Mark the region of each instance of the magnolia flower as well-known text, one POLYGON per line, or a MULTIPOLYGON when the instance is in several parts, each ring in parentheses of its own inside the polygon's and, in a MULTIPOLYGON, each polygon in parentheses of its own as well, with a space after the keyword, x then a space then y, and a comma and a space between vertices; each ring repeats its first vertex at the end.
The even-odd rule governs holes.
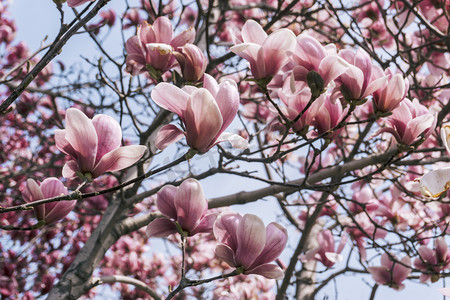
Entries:
POLYGON ((109 116, 101 114, 97 115, 91 120, 84 113, 79 110, 74 108, 70 108, 66 112, 65 120, 66 124, 66 130, 56 130, 55 135, 56 147, 62 152, 73 158, 65 164, 63 168, 63 176, 67 178, 72 178, 78 175, 82 175, 89 179, 95 178, 106 172, 111 172, 120 170, 128 167, 137 162, 143 156, 146 147, 141 145, 121 146, 122 132, 119 123, 109 116))
MULTIPOLYGON (((316 101, 323 104, 316 110, 315 117, 312 123, 316 129, 318 134, 320 135, 325 133, 336 127, 346 116, 349 108, 347 106, 344 110, 340 101, 333 102, 328 95, 323 94, 316 101)), ((326 136, 330 138, 333 138, 337 137, 342 129, 339 129, 326 136)))
POLYGON ((402 283, 407 277, 411 271, 411 262, 410 257, 406 256, 399 261, 401 262, 394 262, 397 258, 393 255, 393 259, 385 252, 381 257, 381 266, 375 267, 368 267, 368 270, 371 274, 376 283, 382 285, 386 285, 400 291, 406 286, 402 283))
MULTIPOLYGON (((425 197, 436 198, 440 197, 443 194, 450 188, 450 168, 443 168, 441 169, 433 170, 424 175, 420 180, 420 188, 422 193, 425 197)), ((447 154, 450 154, 450 123, 447 123, 442 126, 441 131, 441 139, 447 151, 447 154)))
POLYGON ((218 143, 224 141, 230 141, 233 147, 244 149, 248 147, 248 142, 238 135, 224 132, 236 116, 239 105, 239 94, 237 88, 236 83, 232 81, 226 81, 218 85, 214 78, 209 75, 205 74, 204 79, 204 88, 196 88, 191 86, 181 89, 173 85, 166 83, 160 83, 153 89, 151 95, 153 100, 161 107, 177 114, 185 125, 186 132, 171 124, 166 125, 161 128, 156 138, 156 147, 161 150, 165 148, 170 144, 175 142, 186 136, 187 144, 196 150, 200 153, 204 153, 214 146, 218 143))
POLYGON ((349 235, 345 235, 342 237, 337 249, 335 249, 335 241, 333 236, 330 230, 325 230, 320 232, 317 238, 318 247, 310 250, 305 253, 305 259, 310 260, 314 259, 319 261, 328 268, 332 267, 336 263, 342 261, 343 259, 342 255, 340 254, 345 246, 345 243, 349 235))
POLYGON ((296 80, 307 82, 311 90, 312 94, 316 97, 322 93, 329 83, 347 70, 349 64, 344 60, 338 56, 335 46, 331 44, 324 47, 314 38, 306 34, 300 34, 297 38, 296 46, 291 53, 293 62, 295 66, 292 70, 296 80))
MULTIPOLYGON (((31 179, 27 179, 26 188, 22 191, 22 195, 25 201, 29 203, 35 201, 69 194, 63 183, 56 178, 51 177, 46 179, 41 183, 31 179)), ((69 201, 60 201, 43 204, 34 207, 37 220, 46 222, 43 224, 51 224, 63 218, 70 213, 75 206, 77 201, 75 200, 71 200, 69 201)))
POLYGON ((147 227, 146 232, 149 237, 166 237, 171 234, 176 233, 181 229, 186 236, 192 236, 198 233, 212 231, 213 224, 217 216, 217 213, 207 213, 208 207, 208 203, 204 196, 202 188, 198 181, 190 178, 186 180, 178 187, 170 185, 166 185, 157 193, 156 200, 156 205, 159 210, 166 218, 159 218, 151 222, 147 227))
POLYGON ((448 269, 450 266, 450 253, 448 250, 448 246, 443 237, 438 237, 436 241, 435 249, 433 250, 425 246, 421 246, 418 251, 420 256, 414 260, 414 266, 418 269, 422 271, 427 272, 420 275, 420 282, 427 282, 430 278, 432 282, 436 282, 439 278, 439 273, 444 270, 448 269), (432 274, 428 274, 431 272, 432 274))
POLYGON ((378 133, 385 132, 391 133, 397 141, 399 143, 406 145, 410 145, 417 141, 423 133, 425 140, 431 134, 437 122, 437 118, 430 113, 427 108, 419 103, 417 99, 411 100, 406 99, 394 110, 392 115, 388 117, 388 123, 391 127, 385 127, 378 131, 378 133))
POLYGON ((275 31, 268 36, 260 24, 253 20, 248 20, 244 25, 241 32, 243 43, 239 43, 242 41, 236 41, 238 44, 230 48, 230 50, 239 56, 247 60, 250 64, 251 72, 255 79, 262 79, 274 76, 282 66, 287 57, 286 52, 294 49, 295 41, 295 36, 291 30, 287 29, 280 29, 275 31))
POLYGON ((175 65, 175 58, 173 55, 173 51, 187 43, 193 43, 195 36, 195 30, 191 28, 181 33, 177 36, 173 38, 172 22, 166 17, 159 17, 154 21, 153 26, 145 22, 140 25, 137 30, 137 34, 128 39, 125 46, 127 53, 126 63, 127 65, 127 71, 135 75, 143 72, 147 69, 153 75, 154 71, 164 73, 175 65))
POLYGON ((282 269, 278 266, 270 263, 277 258, 281 254, 285 247, 287 242, 287 233, 286 229, 277 223, 273 222, 266 227, 260 218, 252 214, 241 215, 236 213, 224 213, 219 216, 214 224, 213 231, 216 238, 220 244, 215 248, 216 255, 232 267, 236 268, 244 274, 258 274, 270 279, 282 279, 284 276, 282 269))
POLYGON ((360 49, 356 53, 349 49, 344 49, 339 52, 339 56, 349 63, 348 69, 335 80, 337 84, 340 88, 335 90, 340 92, 346 100, 350 101, 353 100, 361 100, 372 94, 372 93, 386 85, 388 77, 384 76, 376 77, 373 71, 376 67, 382 72, 380 68, 374 65, 370 57, 367 53, 360 49))
POLYGON ((405 98, 408 91, 409 85, 408 81, 403 79, 403 77, 399 74, 393 74, 390 69, 387 68, 386 75, 378 71, 375 77, 379 79, 384 77, 388 74, 389 79, 384 87, 377 89, 373 94, 373 102, 374 106, 378 111, 383 112, 390 112, 394 110, 405 98))
POLYGON ((183 76, 186 81, 193 82, 200 80, 204 73, 207 65, 207 61, 201 49, 196 46, 192 44, 187 44, 184 46, 179 48, 174 54, 174 55, 180 66, 183 76))

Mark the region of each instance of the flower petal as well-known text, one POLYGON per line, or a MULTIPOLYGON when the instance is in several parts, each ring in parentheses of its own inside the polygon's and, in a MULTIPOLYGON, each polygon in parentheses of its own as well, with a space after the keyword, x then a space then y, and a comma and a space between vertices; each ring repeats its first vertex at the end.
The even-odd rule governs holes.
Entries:
POLYGON ((238 245, 235 258, 237 264, 244 267, 244 269, 248 269, 263 250, 266 242, 266 232, 264 224, 260 218, 255 215, 251 214, 245 214, 240 222, 236 232, 237 236, 238 245))
POLYGON ((71 160, 67 162, 66 162, 63 168, 62 173, 63 177, 65 178, 69 178, 69 179, 77 177, 77 172, 79 171, 79 167, 77 162, 75 160, 71 160))
POLYGON ((267 37, 267 34, 263 29, 260 24, 253 20, 249 20, 247 21, 246 21, 243 27, 241 32, 242 38, 244 43, 253 43, 261 45, 267 37))
POLYGON ((213 232, 215 237, 219 242, 224 243, 231 247, 232 251, 236 251, 238 243, 236 234, 237 228, 243 217, 239 214, 230 212, 220 213, 213 227, 213 232))
POLYGON ((103 156, 92 172, 93 178, 95 178, 107 172, 111 172, 121 170, 126 168, 132 165, 138 161, 143 155, 147 147, 142 145, 131 145, 121 147, 110 152, 103 156))
POLYGON ((213 144, 215 145, 221 142, 230 142, 233 148, 244 149, 248 149, 249 145, 248 141, 239 135, 231 133, 225 132, 223 132, 217 139, 215 143, 213 144))
POLYGON ((263 264, 249 271, 246 271, 243 273, 248 274, 254 274, 261 275, 269 279, 274 279, 279 280, 284 278, 284 273, 282 269, 278 266, 274 264, 263 264))
POLYGON ((55 142, 57 149, 75 159, 77 159, 77 153, 66 139, 66 131, 64 130, 55 130, 55 142))
POLYGON ((182 183, 178 189, 177 193, 176 193, 174 202, 177 213, 177 221, 183 230, 190 232, 194 230, 199 223, 202 216, 207 209, 207 202, 204 196, 202 188, 199 182, 195 179, 189 178, 182 183))
POLYGON ((166 237, 170 235, 171 234, 177 233, 177 229, 175 223, 172 221, 166 218, 158 218, 154 220, 147 226, 146 231, 148 237, 166 237))
POLYGON ((162 189, 158 191, 156 198, 156 205, 159 211, 164 215, 175 220, 177 217, 177 213, 175 205, 175 196, 179 188, 172 185, 167 185, 162 188, 162 189))
POLYGON ((273 222, 267 226, 266 231, 266 240, 265 245, 263 250, 260 254, 255 260, 250 268, 254 268, 258 266, 258 265, 262 265, 271 262, 280 256, 284 249, 287 243, 287 230, 282 226, 277 223, 273 222))
POLYGON ((157 149, 164 150, 167 146, 180 140, 185 134, 184 132, 179 129, 179 128, 172 124, 169 124, 162 126, 159 131, 155 140, 155 144, 157 149))
POLYGON ((214 223, 217 218, 218 214, 216 213, 210 213, 203 216, 203 217, 200 222, 193 231, 190 232, 190 235, 194 235, 198 233, 209 233, 213 231, 213 227, 214 223))
POLYGON ((422 193, 425 197, 436 198, 446 192, 450 187, 450 168, 444 168, 432 171, 431 171, 424 175, 420 180, 420 188, 422 193))
POLYGON ((163 82, 158 84, 151 92, 151 96, 154 102, 161 107, 174 113, 178 115, 184 122, 184 112, 186 108, 186 104, 189 97, 189 94, 174 85, 163 82))
POLYGON ((238 267, 238 266, 234 260, 234 253, 232 249, 228 246, 224 244, 218 244, 216 247, 215 251, 216 255, 219 259, 224 261, 231 267, 238 267))
POLYGON ((66 139, 77 153, 77 161, 81 172, 90 172, 94 169, 98 143, 98 139, 96 131, 91 121, 84 113, 77 109, 73 108, 69 108, 66 112, 65 121, 66 119, 66 139))
POLYGON ((107 153, 120 147, 121 146, 122 132, 121 128, 118 122, 113 118, 104 114, 100 114, 95 116, 92 120, 92 124, 93 124, 97 133, 98 139, 98 145, 96 159, 96 163, 107 153))

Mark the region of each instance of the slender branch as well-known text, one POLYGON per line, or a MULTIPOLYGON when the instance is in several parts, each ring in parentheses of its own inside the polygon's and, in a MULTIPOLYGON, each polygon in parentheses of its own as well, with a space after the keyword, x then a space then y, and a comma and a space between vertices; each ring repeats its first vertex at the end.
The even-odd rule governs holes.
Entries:
POLYGON ((130 284, 141 290, 145 292, 155 299, 156 300, 158 300, 163 299, 155 291, 146 284, 143 282, 137 279, 121 275, 110 275, 112 276, 93 277, 92 280, 92 287, 99 286, 97 285, 104 284, 108 284, 120 282, 121 283, 130 284))

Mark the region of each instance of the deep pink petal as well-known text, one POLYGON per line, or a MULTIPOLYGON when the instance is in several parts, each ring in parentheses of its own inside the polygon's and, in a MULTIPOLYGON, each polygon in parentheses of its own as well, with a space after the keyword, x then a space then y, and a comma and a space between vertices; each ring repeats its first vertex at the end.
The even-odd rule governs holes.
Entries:
POLYGON ((176 49, 179 47, 183 46, 188 43, 192 43, 194 42, 196 33, 194 28, 192 27, 190 27, 190 28, 182 32, 174 38, 172 40, 170 43, 171 46, 175 49, 176 49))
POLYGON ((184 113, 186 109, 186 105, 189 98, 189 94, 174 85, 166 83, 160 83, 151 91, 151 96, 154 102, 161 107, 174 113, 180 116, 180 117, 184 122, 184 113))
POLYGON ((107 172, 112 172, 124 169, 132 165, 138 161, 142 156, 147 148, 146 146, 138 145, 130 145, 121 147, 110 152, 103 156, 92 172, 93 178, 95 178, 107 172))
POLYGON ((156 205, 159 211, 164 215, 175 220, 176 220, 177 216, 177 211, 175 205, 175 196, 178 189, 178 188, 172 185, 167 185, 162 188, 162 189, 158 191, 156 199, 156 205))
POLYGON ((103 156, 107 153, 120 147, 121 143, 122 135, 122 131, 118 122, 113 118, 104 114, 100 114, 95 116, 92 120, 92 122, 96 130, 98 138, 98 146, 96 160, 97 164, 103 156))
MULTIPOLYGON (((31 202, 39 200, 46 199, 45 198, 42 192, 38 183, 33 179, 27 179, 27 183, 25 188, 22 194, 23 197, 26 202, 31 202)), ((45 216, 45 207, 44 205, 40 205, 35 207, 35 211, 36 217, 39 220, 43 220, 45 216)))
POLYGON ((166 218, 158 218, 154 220, 147 226, 146 230, 147 236, 152 237, 167 237, 171 234, 177 233, 177 229, 175 223, 172 221, 166 218))
POLYGON ((157 149, 163 150, 169 145, 178 141, 182 138, 184 137, 185 133, 179 129, 179 128, 172 124, 167 124, 160 128, 160 129, 155 140, 155 145, 157 149))
POLYGON ((237 264, 242 266, 246 269, 248 269, 263 250, 266 242, 266 230, 264 224, 260 218, 255 215, 251 214, 245 214, 240 222, 236 232, 238 245, 235 258, 237 264))
POLYGON ((155 42, 169 44, 171 43, 173 32, 172 28, 172 24, 171 22, 167 17, 163 16, 164 17, 158 17, 154 22, 152 25, 153 30, 155 35, 155 42))
POLYGON ((375 282, 381 285, 383 285, 389 282, 390 282, 391 278, 389 269, 386 269, 388 268, 381 266, 377 266, 379 267, 369 267, 367 268, 375 282))
POLYGON ((202 188, 199 182, 194 179, 190 178, 182 182, 175 196, 175 206, 177 213, 177 221, 183 230, 190 232, 194 230, 199 223, 201 218, 207 209, 207 202, 204 196, 202 188))
POLYGON ((81 111, 75 108, 69 108, 66 112, 66 139, 77 153, 77 161, 81 172, 90 172, 94 169, 96 154, 97 154, 98 140, 97 134, 91 120, 81 111))
POLYGON ((254 274, 261 275, 269 279, 274 279, 279 280, 284 278, 284 273, 282 269, 278 266, 274 264, 267 264, 269 263, 261 265, 249 271, 245 271, 244 274, 254 274))

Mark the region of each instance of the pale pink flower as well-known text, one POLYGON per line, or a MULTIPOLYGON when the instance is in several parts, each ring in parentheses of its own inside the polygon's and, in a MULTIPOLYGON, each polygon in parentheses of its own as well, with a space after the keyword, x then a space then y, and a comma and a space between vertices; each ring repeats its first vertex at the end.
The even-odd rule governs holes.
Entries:
POLYGON ((278 266, 270 263, 274 260, 281 254, 285 247, 287 242, 287 233, 286 229, 277 223, 273 222, 266 227, 260 218, 252 214, 247 214, 243 216, 237 213, 221 213, 214 224, 213 231, 219 244, 216 248, 216 255, 232 267, 240 269, 241 267, 244 274, 258 274, 270 279, 282 279, 284 276, 282 269, 278 266))
POLYGON ((119 123, 109 116, 101 114, 97 115, 91 120, 84 113, 79 110, 74 108, 70 108, 66 112, 65 120, 66 124, 66 130, 56 130, 55 135, 56 147, 62 152, 73 158, 65 164, 63 170, 63 176, 67 178, 72 178, 78 175, 86 176, 89 179, 95 178, 107 172, 117 171, 128 167, 137 162, 143 155, 147 147, 140 145, 121 146, 122 132, 119 123))
POLYGON ((192 44, 186 44, 173 53, 177 61, 180 66, 182 73, 184 79, 189 82, 195 82, 201 79, 204 73, 207 66, 207 61, 201 49, 196 46, 192 44))
POLYGON ((437 118, 430 113, 427 108, 419 103, 417 99, 410 101, 409 99, 405 99, 393 112, 391 116, 389 116, 387 120, 389 127, 382 128, 378 133, 384 132, 388 132, 392 134, 398 143, 406 145, 410 145, 417 141, 422 135, 426 139, 431 134, 435 127, 437 120, 437 118))
POLYGON ((343 97, 348 101, 357 100, 361 100, 372 94, 372 93, 386 85, 388 77, 386 76, 382 76, 377 79, 372 70, 379 67, 374 66, 371 58, 366 52, 360 49, 356 53, 352 50, 348 49, 344 49, 339 52, 339 56, 349 63, 348 69, 335 80, 337 84, 336 91, 340 91, 343 97))
MULTIPOLYGON (((56 178, 52 177, 46 179, 41 183, 32 179, 28 179, 25 188, 22 192, 22 195, 25 201, 29 203, 39 200, 41 200, 69 194, 63 183, 56 178)), ((67 201, 57 201, 39 205, 34 207, 35 214, 38 221, 43 221, 47 224, 51 224, 63 218, 70 213, 75 206, 77 201, 75 200, 71 200, 67 201)))
POLYGON ((344 234, 341 239, 337 249, 335 247, 335 241, 333 236, 330 230, 325 230, 320 232, 317 238, 318 247, 310 250, 305 253, 305 259, 310 260, 314 259, 321 262, 325 267, 330 268, 335 264, 343 260, 343 258, 340 254, 344 248, 348 235, 344 234))
POLYGON ((348 69, 348 63, 337 55, 336 49, 334 45, 330 44, 324 47, 313 37, 306 34, 300 34, 297 38, 296 48, 290 52, 293 62, 295 66, 292 71, 296 80, 307 82, 309 87, 310 87, 313 95, 317 96, 322 93, 329 83, 343 73, 348 69))
POLYGON ((128 39, 125 46, 127 53, 126 63, 127 65, 127 71, 135 75, 143 72, 147 70, 151 73, 158 72, 164 73, 175 65, 175 58, 172 52, 185 44, 194 42, 195 34, 195 30, 191 28, 181 33, 177 36, 173 38, 172 22, 166 17, 159 17, 154 21, 153 26, 145 22, 140 25, 137 30, 137 34, 128 39))
POLYGON ((444 270, 448 269, 450 266, 450 252, 448 251, 448 247, 443 236, 436 239, 435 249, 433 250, 425 246, 421 246, 418 251, 419 257, 414 260, 414 266, 418 269, 425 272, 420 277, 420 282, 425 282, 431 279, 432 282, 436 282, 439 278, 439 273, 444 270))
POLYGON ((92 2, 96 0, 67 0, 67 3, 69 7, 76 7, 81 5, 87 2, 92 2))
POLYGON ((407 80, 404 80, 400 74, 393 74, 389 68, 386 72, 386 75, 380 72, 381 71, 376 72, 375 77, 379 79, 384 77, 387 75, 390 77, 384 87, 377 89, 373 94, 373 104, 377 111, 384 112, 390 112, 394 110, 402 101, 406 96, 407 92, 409 88, 409 84, 407 80))
POLYGON ((239 105, 239 95, 235 81, 226 81, 220 84, 217 83, 214 78, 207 74, 204 75, 204 88, 197 88, 192 86, 188 86, 182 89, 167 83, 160 83, 153 89, 151 95, 153 100, 161 107, 177 114, 185 125, 186 132, 184 132, 174 125, 170 124, 163 126, 158 133, 156 140, 156 147, 161 150, 165 148, 170 144, 175 142, 186 136, 187 144, 200 153, 204 153, 221 141, 229 141, 233 147, 244 149, 248 147, 248 142, 238 135, 224 132, 236 116, 239 105))
POLYGON ((157 194, 156 199, 156 205, 159 210, 166 218, 159 218, 151 222, 147 227, 146 232, 149 237, 165 237, 178 232, 177 224, 186 236, 192 236, 198 233, 207 232, 212 232, 213 224, 217 216, 217 213, 207 213, 208 209, 208 204, 200 184, 197 180, 190 178, 182 182, 179 187, 168 185, 164 186, 157 194))
POLYGON ((255 79, 260 79, 269 78, 275 75, 282 66, 287 57, 287 51, 293 50, 295 43, 295 36, 291 30, 287 29, 280 29, 275 31, 268 36, 260 24, 253 20, 248 20, 244 25, 241 33, 243 42, 236 41, 238 44, 230 48, 230 50, 239 56, 247 60, 250 64, 251 72, 255 79))
POLYGON ((394 255, 392 260, 389 254, 385 253, 381 257, 381 266, 375 267, 368 267, 368 270, 371 274, 376 283, 382 285, 386 285, 393 288, 397 290, 402 290, 406 286, 402 283, 407 277, 411 271, 411 260, 407 255, 398 262, 396 262, 397 259, 394 255))

